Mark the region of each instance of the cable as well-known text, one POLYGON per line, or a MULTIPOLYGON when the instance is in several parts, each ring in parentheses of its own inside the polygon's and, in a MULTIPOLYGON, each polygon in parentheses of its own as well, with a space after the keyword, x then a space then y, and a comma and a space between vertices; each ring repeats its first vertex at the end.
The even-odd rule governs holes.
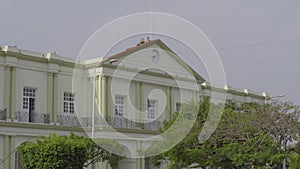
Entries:
POLYGON ((295 38, 297 39, 290 39, 278 41, 261 42, 253 43, 242 45, 237 46, 225 47, 215 48, 218 50, 224 50, 233 49, 244 48, 256 46, 263 46, 268 45, 281 43, 285 43, 297 41, 300 41, 300 38, 295 38))

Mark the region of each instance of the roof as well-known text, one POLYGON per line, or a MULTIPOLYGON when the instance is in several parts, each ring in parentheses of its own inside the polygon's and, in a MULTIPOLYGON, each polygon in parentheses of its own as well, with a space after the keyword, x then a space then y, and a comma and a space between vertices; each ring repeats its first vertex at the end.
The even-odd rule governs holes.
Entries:
POLYGON ((149 42, 145 42, 137 44, 137 46, 126 49, 126 50, 111 56, 107 58, 108 60, 112 59, 116 59, 120 58, 124 56, 126 56, 132 53, 145 48, 154 44, 157 44, 164 49, 169 51, 175 54, 172 50, 159 39, 155 39, 157 40, 150 40, 149 42))

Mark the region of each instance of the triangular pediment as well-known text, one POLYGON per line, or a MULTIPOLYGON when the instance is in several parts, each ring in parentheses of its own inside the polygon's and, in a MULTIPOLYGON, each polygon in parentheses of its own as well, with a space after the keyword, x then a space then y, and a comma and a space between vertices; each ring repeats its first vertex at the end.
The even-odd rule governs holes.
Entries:
POLYGON ((121 66, 128 67, 138 70, 142 70, 156 73, 167 74, 173 77, 178 77, 185 78, 194 77, 198 82, 202 82, 206 81, 179 56, 173 51, 164 43, 158 39, 136 45, 138 46, 131 48, 124 51, 109 57, 105 60, 112 62, 111 63, 115 62, 114 64, 121 66))

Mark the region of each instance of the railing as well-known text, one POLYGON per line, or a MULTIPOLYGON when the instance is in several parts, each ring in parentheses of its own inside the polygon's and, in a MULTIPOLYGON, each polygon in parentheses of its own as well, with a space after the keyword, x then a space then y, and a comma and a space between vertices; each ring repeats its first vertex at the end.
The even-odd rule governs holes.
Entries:
POLYGON ((6 116, 7 112, 6 114, 7 110, 8 109, 3 109, 5 110, 0 110, 0 120, 4 120, 4 122, 7 118, 7 114, 6 116))
POLYGON ((63 126, 68 126, 77 127, 81 126, 84 127, 88 127, 89 125, 89 118, 87 117, 78 117, 75 115, 58 115, 58 123, 63 126))
MULTIPOLYGON (((157 120, 149 122, 143 122, 145 123, 133 121, 123 117, 108 117, 108 120, 106 121, 101 117, 100 116, 96 116, 94 120, 95 120, 94 123, 95 127, 106 127, 110 126, 114 128, 123 128, 132 129, 151 130, 156 130, 163 126, 163 122, 157 120)), ((59 115, 59 116, 58 120, 60 125, 67 126, 75 126, 90 127, 92 126, 91 121, 92 123, 91 117, 78 117, 70 115, 59 115)))
MULTIPOLYGON (((99 116, 96 116, 94 125, 97 127, 97 126, 106 127, 110 126, 114 128, 140 129, 143 130, 151 130, 153 131, 158 129, 163 126, 163 122, 158 120, 153 121, 149 122, 138 122, 131 120, 128 119, 124 117, 115 117, 117 116, 108 117, 107 122, 99 116)), ((67 114, 63 114, 61 115, 57 115, 57 123, 62 126, 79 127, 91 127, 92 125, 91 121, 92 123, 91 117, 86 117, 67 114)), ((49 114, 39 113, 32 113, 31 112, 30 117, 28 112, 24 112, 20 111, 21 112, 16 112, 16 121, 18 122, 35 123, 50 124, 50 116, 49 114)), ((6 120, 6 109, 5 109, 1 111, 0 112, 0 120, 6 120)))
POLYGON ((144 129, 147 130, 157 130, 162 127, 163 127, 163 122, 161 121, 150 121, 152 122, 144 123, 144 129))
POLYGON ((16 119, 18 122, 22 122, 37 123, 42 123, 49 124, 50 120, 50 116, 49 114, 39 113, 30 113, 30 116, 28 112, 23 112, 19 111, 21 112, 16 112, 16 119))
POLYGON ((142 122, 136 122, 123 117, 110 117, 110 123, 112 127, 117 128, 124 128, 137 129, 152 130, 156 130, 163 126, 163 122, 161 121, 155 120, 155 121, 140 123, 142 122))

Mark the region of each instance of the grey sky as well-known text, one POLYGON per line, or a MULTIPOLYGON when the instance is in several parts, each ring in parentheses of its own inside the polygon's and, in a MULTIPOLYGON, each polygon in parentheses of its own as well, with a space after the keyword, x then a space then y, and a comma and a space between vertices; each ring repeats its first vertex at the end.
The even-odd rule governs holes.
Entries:
POLYGON ((273 95, 286 94, 285 99, 291 100, 300 105, 300 78, 298 74, 300 70, 300 19, 299 0, 275 0, 269 1, 265 0, 239 1, 234 0, 218 1, 211 0, 207 1, 192 0, 188 1, 177 0, 169 1, 144 1, 138 0, 116 1, 90 1, 68 0, 61 1, 55 0, 49 1, 32 0, 20 1, 6 1, 2 0, 0 14, 0 45, 16 45, 20 48, 43 52, 56 52, 60 55, 75 58, 85 42, 94 32, 107 23, 122 16, 139 12, 153 11, 170 13, 187 19, 204 31, 215 45, 223 62, 228 84, 238 88, 246 88, 259 91, 266 91, 273 95))

